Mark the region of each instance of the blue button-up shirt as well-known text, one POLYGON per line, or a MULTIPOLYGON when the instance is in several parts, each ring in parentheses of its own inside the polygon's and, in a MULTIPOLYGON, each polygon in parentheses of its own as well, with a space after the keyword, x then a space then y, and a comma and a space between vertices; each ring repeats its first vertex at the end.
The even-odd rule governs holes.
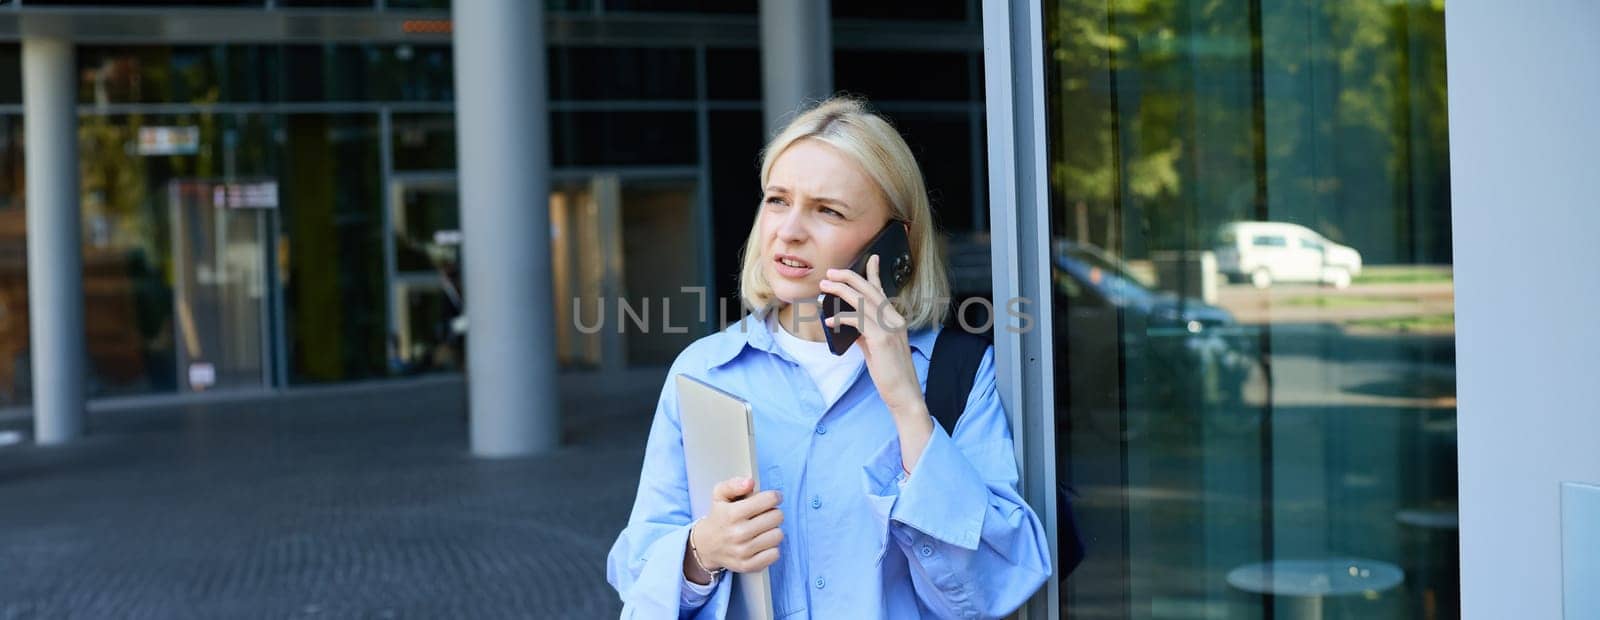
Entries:
MULTIPOLYGON (((836 402, 826 404, 811 378, 776 343, 763 316, 756 314, 691 344, 675 359, 657 404, 633 511, 608 557, 608 579, 623 598, 625 618, 725 618, 738 612, 728 606, 733 579, 721 578, 708 600, 685 609, 683 559, 692 518, 673 375, 687 373, 752 403, 761 488, 781 491, 784 538, 770 572, 776 616, 832 618, 1002 617, 1022 605, 1050 575, 1050 559, 1041 522, 1017 492, 1017 467, 1007 415, 996 391, 992 348, 984 355, 964 412, 952 433, 937 425, 908 479, 903 472, 897 429, 864 366, 836 402)), ((910 332, 913 363, 924 386, 937 327, 910 332)))

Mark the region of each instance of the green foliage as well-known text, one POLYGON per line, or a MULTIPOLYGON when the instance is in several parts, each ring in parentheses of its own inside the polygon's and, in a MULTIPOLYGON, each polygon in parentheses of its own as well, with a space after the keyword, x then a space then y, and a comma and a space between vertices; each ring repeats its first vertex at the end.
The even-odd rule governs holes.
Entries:
POLYGON ((1448 262, 1448 148, 1442 3, 1436 2, 1314 2, 1310 0, 1262 0, 1258 16, 1241 2, 1156 0, 1055 0, 1046 4, 1052 196, 1056 231, 1134 258, 1155 250, 1206 247, 1211 228, 1229 220, 1261 218, 1300 223, 1363 252, 1371 262, 1448 262), (1081 203, 1089 211, 1086 219, 1072 212, 1081 203))

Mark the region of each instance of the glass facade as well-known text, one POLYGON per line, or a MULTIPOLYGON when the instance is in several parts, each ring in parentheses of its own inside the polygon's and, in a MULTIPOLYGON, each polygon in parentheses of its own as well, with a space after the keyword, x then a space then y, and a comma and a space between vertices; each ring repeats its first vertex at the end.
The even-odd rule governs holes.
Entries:
MULTIPOLYGON (((1050 602, 1064 617, 1441 618, 1457 616, 1454 316, 1442 0, 1354 3, 1272 0, 1222 3, 1044 1, 1050 258, 1056 476, 1072 501, 1061 516, 1060 540, 1082 539, 1087 557, 1050 602)), ((437 43, 175 45, 151 43, 78 46, 84 287, 92 397, 327 384, 463 369, 466 343, 451 46, 437 43)), ((738 317, 738 256, 758 208, 757 168, 764 139, 760 49, 645 36, 622 45, 564 44, 548 48, 551 180, 550 205, 557 356, 564 369, 602 370, 663 365, 719 319, 738 317), (623 311, 619 300, 680 331, 624 329, 623 311), (696 283, 723 304, 723 315, 697 316, 696 283)), ((928 50, 845 44, 830 57, 836 89, 865 96, 903 133, 922 167, 940 228, 948 234, 955 294, 991 297, 983 51, 938 43, 928 50)), ((19 48, 0 44, 0 407, 27 404, 31 387, 19 48)), ((547 0, 547 10, 565 16, 735 20, 756 15, 756 0, 547 0)), ((834 1, 833 17, 893 28, 977 26, 978 1, 944 0, 903 5, 834 1)), ((282 9, 448 11, 449 0, 274 0, 282 9)), ((265 7, 266 1, 27 0, 26 6, 265 7)))
POLYGON ((1456 616, 1454 311, 1451 269, 1442 2, 1340 3, 1264 0, 1229 4, 1170 2, 1113 3, 1049 0, 1044 8, 1055 367, 1056 474, 1074 497, 1060 523, 1077 523, 1088 558, 1060 588, 1062 617, 1433 618, 1456 616))
MULTIPOLYGON (((466 291, 461 286, 451 48, 439 43, 166 44, 154 42, 78 45, 81 178, 91 397, 130 396, 347 382, 463 368, 466 291)), ((548 48, 553 227, 573 234, 556 240, 574 267, 596 259, 599 273, 557 273, 557 299, 672 300, 672 326, 687 326, 687 333, 561 334, 560 359, 570 369, 664 364, 692 338, 716 327, 716 312, 693 312, 705 299, 725 299, 729 318, 737 316, 736 260, 757 205, 756 160, 763 141, 759 50, 753 47, 642 43, 627 46, 558 45, 548 48), (683 260, 667 265, 648 249, 665 238, 683 260), (705 298, 661 284, 706 285, 705 298)), ((839 48, 834 60, 840 88, 869 97, 902 129, 926 168, 941 223, 958 237, 986 229, 982 150, 982 95, 977 52, 896 50, 839 48), (906 66, 921 66, 954 76, 935 85, 904 79, 906 66)), ((0 405, 30 402, 21 117, 14 112, 2 123, 9 216, 12 260, 0 280, 0 405)), ((755 14, 755 2, 607 2, 548 3, 552 13, 686 13, 725 17, 755 14)), ((20 46, 0 44, 0 104, 20 108, 20 46)), ((275 2, 281 8, 444 9, 444 0, 387 0, 383 2, 275 2)), ((222 7, 222 3, 82 2, 53 4, 137 8, 222 7)), ((926 19, 958 22, 972 18, 964 2, 930 5, 926 19)), ((845 7, 844 19, 888 17, 845 7)), ((607 326, 618 330, 622 315, 611 307, 607 326)))

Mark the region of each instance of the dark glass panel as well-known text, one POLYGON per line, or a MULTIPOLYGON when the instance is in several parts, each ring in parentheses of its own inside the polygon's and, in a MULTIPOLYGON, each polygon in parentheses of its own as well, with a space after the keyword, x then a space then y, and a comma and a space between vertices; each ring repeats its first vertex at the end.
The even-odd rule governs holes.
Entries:
POLYGON ((917 2, 898 2, 847 0, 831 0, 832 16, 836 19, 862 18, 900 21, 912 20, 962 21, 976 18, 975 16, 969 17, 969 9, 975 8, 976 4, 967 0, 925 0, 917 2))
POLYGON ((986 187, 983 177, 974 178, 973 158, 977 155, 974 143, 969 115, 962 112, 902 112, 888 115, 915 155, 924 177, 936 219, 942 230, 953 233, 972 232, 978 222, 974 210, 979 209, 983 218, 988 218, 983 199, 974 194, 974 187, 986 187))
POLYGON ((276 7, 292 8, 303 7, 328 8, 371 8, 375 7, 374 0, 276 0, 276 7))
POLYGON ((448 11, 450 8, 450 0, 387 0, 386 7, 390 9, 408 9, 448 11))
POLYGON ((690 112, 611 112, 577 111, 573 112, 556 112, 551 115, 552 159, 555 166, 644 165, 694 165, 698 160, 695 115, 690 112))
POLYGON ((282 79, 286 100, 300 102, 323 101, 450 101, 454 97, 451 54, 448 45, 356 45, 284 46, 282 79))
POLYGON ((731 13, 756 14, 759 6, 756 0, 604 0, 605 11, 634 12, 690 13, 731 13))
POLYGON ((284 155, 282 233, 286 250, 285 305, 290 383, 341 381, 387 375, 386 338, 387 327, 378 124, 377 115, 339 115, 299 114, 284 116, 284 155))
POLYGON ((709 153, 712 213, 715 290, 712 294, 724 303, 724 316, 735 321, 740 315, 738 277, 740 270, 740 252, 752 226, 760 204, 759 158, 764 136, 763 119, 761 111, 716 111, 709 114, 710 149, 709 153))
POLYGON ((695 95, 695 67, 693 51, 688 49, 653 48, 552 47, 549 51, 550 76, 549 90, 552 100, 694 99, 695 95))
POLYGON ((706 50, 707 88, 707 98, 714 100, 735 100, 759 102, 762 98, 761 58, 759 49, 747 48, 711 48, 706 50))
POLYGON ((111 7, 149 7, 153 8, 166 7, 265 7, 264 0, 26 0, 26 5, 30 6, 111 7))
POLYGON ((20 104, 22 99, 21 88, 20 45, 15 43, 0 44, 0 104, 20 104))
POLYGON ((457 164, 455 122, 453 114, 395 114, 392 119, 393 166, 396 171, 423 171, 454 170, 457 164))
POLYGON ((981 91, 975 90, 971 69, 971 56, 964 52, 853 50, 835 50, 833 59, 835 87, 839 90, 863 95, 875 101, 952 101, 981 100, 981 91))

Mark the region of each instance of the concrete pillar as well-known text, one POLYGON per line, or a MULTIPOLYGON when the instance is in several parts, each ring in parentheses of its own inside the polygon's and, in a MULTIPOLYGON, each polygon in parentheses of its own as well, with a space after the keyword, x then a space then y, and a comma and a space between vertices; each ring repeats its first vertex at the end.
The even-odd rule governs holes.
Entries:
POLYGON ((30 345, 36 442, 54 445, 72 440, 83 433, 85 414, 85 377, 87 356, 84 320, 77 141, 75 47, 69 39, 29 37, 22 40, 26 194, 26 223, 29 287, 30 345))
POLYGON ((832 52, 829 2, 809 0, 761 0, 759 6, 765 125, 769 136, 781 129, 797 109, 805 104, 828 96, 832 91, 832 52))
POLYGON ((1594 443, 1600 435, 1600 386, 1594 372, 1600 328, 1592 313, 1600 303, 1600 279, 1587 272, 1600 261, 1600 249, 1592 240, 1600 225, 1593 184, 1593 147, 1600 142, 1600 74, 1593 63, 1599 55, 1600 4, 1579 0, 1531 3, 1451 3, 1445 17, 1448 94, 1451 231, 1454 260, 1456 427, 1459 493, 1460 611, 1465 620, 1509 618, 1600 618, 1600 516, 1591 513, 1600 503, 1600 457, 1594 443))
POLYGON ((452 3, 459 177, 465 295, 468 324, 468 383, 471 449, 475 455, 487 457, 521 456, 554 449, 560 441, 559 399, 557 392, 549 202, 549 141, 543 3, 524 0, 474 0, 452 3))

